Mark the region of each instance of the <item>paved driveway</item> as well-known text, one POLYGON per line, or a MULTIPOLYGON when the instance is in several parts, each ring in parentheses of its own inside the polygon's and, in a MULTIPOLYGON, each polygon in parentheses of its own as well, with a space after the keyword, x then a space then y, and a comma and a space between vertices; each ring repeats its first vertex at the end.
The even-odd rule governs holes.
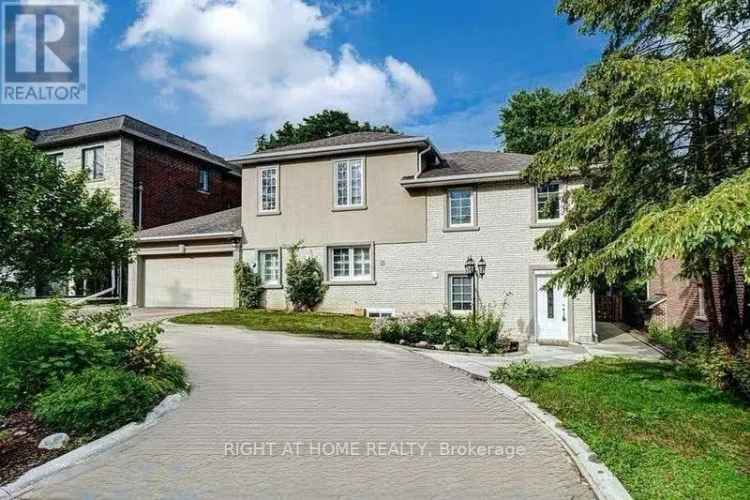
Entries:
POLYGON ((144 433, 110 451, 66 471, 36 488, 29 498, 212 498, 280 497, 523 498, 594 498, 561 446, 542 427, 486 386, 455 370, 395 346, 361 342, 324 340, 245 331, 228 327, 168 326, 164 342, 188 365, 195 390, 179 409, 144 433), (488 456, 466 456, 470 443, 478 453, 477 445, 489 445, 488 456))

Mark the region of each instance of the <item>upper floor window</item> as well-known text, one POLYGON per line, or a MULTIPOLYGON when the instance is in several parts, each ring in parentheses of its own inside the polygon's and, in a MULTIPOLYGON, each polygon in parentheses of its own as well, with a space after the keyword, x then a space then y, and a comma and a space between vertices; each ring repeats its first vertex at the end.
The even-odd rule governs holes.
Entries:
POLYGON ((453 228, 467 227, 475 225, 474 189, 470 188, 461 188, 459 189, 452 189, 448 191, 448 227, 453 228))
POLYGON ((94 180, 103 179, 105 174, 104 169, 104 147, 95 147, 97 148, 83 149, 83 167, 90 179, 94 180))
POLYGON ((333 281, 368 281, 372 279, 371 253, 371 247, 341 247, 329 249, 330 275, 333 281))
POLYGON ((561 188, 560 183, 550 183, 536 188, 536 219, 538 222, 559 221, 562 217, 561 188))
POLYGON ((265 167, 259 169, 259 200, 259 212, 264 213, 277 213, 279 210, 279 170, 277 166, 265 167))
POLYGON ((48 159, 55 165, 58 166, 62 166, 63 164, 63 153, 57 153, 55 154, 51 154, 47 155, 48 159))
POLYGON ((206 193, 210 193, 210 173, 208 167, 203 167, 199 170, 198 187, 198 191, 206 193))
POLYGON ((362 159, 351 159, 347 160, 336 160, 334 163, 334 202, 335 208, 363 208, 365 204, 365 180, 364 163, 362 159))
POLYGON ((280 278, 281 270, 279 250, 271 250, 269 251, 260 251, 258 255, 259 267, 260 274, 263 285, 268 286, 277 286, 281 284, 280 278))

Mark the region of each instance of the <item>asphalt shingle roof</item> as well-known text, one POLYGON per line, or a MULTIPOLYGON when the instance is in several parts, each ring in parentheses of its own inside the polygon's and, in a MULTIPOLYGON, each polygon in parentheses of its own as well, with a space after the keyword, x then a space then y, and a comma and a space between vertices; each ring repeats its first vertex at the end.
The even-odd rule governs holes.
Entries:
POLYGON ((415 138, 415 136, 400 134, 380 132, 354 132, 356 133, 345 134, 308 142, 292 145, 279 147, 257 152, 259 154, 276 152, 293 151, 306 149, 330 147, 343 146, 361 144, 391 140, 415 138))
POLYGON ((445 154, 441 155, 445 161, 441 166, 432 168, 425 171, 418 178, 426 179, 438 177, 492 173, 504 173, 521 171, 531 163, 533 156, 524 154, 477 151, 465 151, 445 154))
POLYGON ((200 235, 227 232, 234 232, 241 229, 241 207, 235 208, 199 217, 149 229, 139 232, 137 236, 141 238, 192 235, 200 235))

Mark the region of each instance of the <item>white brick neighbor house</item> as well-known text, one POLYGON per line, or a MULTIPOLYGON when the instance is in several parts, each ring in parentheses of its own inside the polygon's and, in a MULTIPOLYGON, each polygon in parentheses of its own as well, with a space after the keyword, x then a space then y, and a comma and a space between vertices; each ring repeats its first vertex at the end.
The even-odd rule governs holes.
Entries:
POLYGON ((520 173, 531 160, 530 156, 490 152, 440 153, 428 138, 370 132, 352 134, 256 153, 234 160, 243 170, 242 212, 234 211, 141 232, 141 254, 131 273, 140 291, 131 303, 142 306, 232 306, 231 266, 240 258, 253 264, 265 281, 267 308, 287 309, 284 272, 290 246, 303 240, 302 254, 316 256, 325 270, 329 289, 320 311, 377 315, 450 310, 461 314, 472 310, 472 280, 467 278, 463 267, 468 257, 484 258, 488 268, 476 291, 483 306, 498 306, 507 300, 505 327, 516 336, 528 341, 558 344, 596 341, 592 293, 567 298, 562 290, 545 290, 543 286, 556 270, 545 254, 534 250, 534 240, 562 218, 562 193, 570 186, 555 184, 537 188, 521 182, 520 173))

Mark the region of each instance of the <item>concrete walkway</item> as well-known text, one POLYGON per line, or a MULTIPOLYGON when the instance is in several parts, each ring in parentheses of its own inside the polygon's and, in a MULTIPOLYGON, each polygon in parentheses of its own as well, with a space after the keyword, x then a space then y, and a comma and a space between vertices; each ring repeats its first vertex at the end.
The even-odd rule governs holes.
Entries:
POLYGON ((40 484, 26 497, 44 499, 69 498, 172 498, 177 499, 271 497, 337 498, 347 497, 382 498, 523 498, 552 499, 593 498, 592 492, 556 439, 516 405, 499 396, 488 386, 445 366, 396 346, 368 342, 336 341, 254 332, 227 327, 182 326, 166 325, 165 344, 187 364, 195 390, 182 406, 154 427, 123 444, 40 484), (483 450, 487 456, 466 456, 483 450))
POLYGON ((526 360, 538 365, 550 367, 560 367, 569 366, 598 357, 616 357, 644 361, 661 361, 665 359, 660 352, 642 341, 619 326, 611 323, 597 323, 597 329, 601 341, 596 344, 573 344, 567 347, 547 346, 532 344, 528 346, 528 352, 521 354, 495 355, 486 355, 416 349, 412 351, 421 355, 466 372, 479 379, 486 380, 492 370, 499 366, 506 366, 526 360))

